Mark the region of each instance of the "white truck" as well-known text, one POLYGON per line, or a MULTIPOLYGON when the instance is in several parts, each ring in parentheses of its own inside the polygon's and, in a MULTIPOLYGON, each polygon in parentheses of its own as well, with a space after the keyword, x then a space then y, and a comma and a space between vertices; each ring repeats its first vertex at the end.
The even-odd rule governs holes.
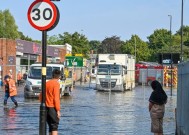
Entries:
POLYGON ((99 54, 98 57, 98 63, 96 79, 96 90, 109 91, 107 90, 116 91, 121 91, 130 90, 135 87, 135 59, 132 55, 124 54, 99 54))
MULTIPOLYGON (((30 67, 27 77, 26 82, 24 89, 24 97, 27 98, 33 98, 38 97, 41 91, 41 64, 32 64, 30 67)), ((60 84, 60 97, 62 97, 64 95, 70 95, 71 90, 73 81, 72 82, 72 77, 67 77, 69 78, 61 79, 59 80, 60 84)), ((47 76, 46 74, 47 81, 52 78, 52 71, 55 69, 57 69, 61 71, 61 76, 64 76, 64 65, 60 64, 47 64, 47 76)))

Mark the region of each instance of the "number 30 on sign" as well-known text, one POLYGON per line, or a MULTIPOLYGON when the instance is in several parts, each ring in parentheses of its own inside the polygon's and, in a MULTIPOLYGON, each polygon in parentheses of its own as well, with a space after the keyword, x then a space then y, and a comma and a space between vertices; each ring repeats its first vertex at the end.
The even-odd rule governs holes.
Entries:
POLYGON ((56 6, 49 0, 37 0, 33 2, 29 8, 28 13, 28 18, 29 22, 35 29, 43 31, 43 30, 47 30, 51 28, 56 23, 58 15, 56 6))

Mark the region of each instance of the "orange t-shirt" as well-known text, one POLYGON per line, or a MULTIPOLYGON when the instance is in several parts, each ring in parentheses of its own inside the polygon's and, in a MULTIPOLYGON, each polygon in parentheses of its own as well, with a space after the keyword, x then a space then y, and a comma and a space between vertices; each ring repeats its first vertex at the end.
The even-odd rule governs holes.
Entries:
MULTIPOLYGON (((46 106, 49 107, 53 107, 57 110, 55 111, 60 111, 60 85, 57 79, 52 79, 46 82, 46 106)), ((40 101, 41 99, 42 93, 41 95, 40 93, 40 101)))

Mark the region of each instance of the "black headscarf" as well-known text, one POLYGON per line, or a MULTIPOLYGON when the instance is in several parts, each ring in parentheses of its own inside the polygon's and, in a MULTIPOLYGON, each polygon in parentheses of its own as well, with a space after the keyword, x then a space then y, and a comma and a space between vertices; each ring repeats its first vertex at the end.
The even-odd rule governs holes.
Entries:
POLYGON ((152 86, 153 91, 149 99, 149 101, 155 104, 162 105, 166 103, 167 101, 167 96, 161 85, 158 81, 154 80, 156 81, 153 81, 151 84, 151 88, 152 86))

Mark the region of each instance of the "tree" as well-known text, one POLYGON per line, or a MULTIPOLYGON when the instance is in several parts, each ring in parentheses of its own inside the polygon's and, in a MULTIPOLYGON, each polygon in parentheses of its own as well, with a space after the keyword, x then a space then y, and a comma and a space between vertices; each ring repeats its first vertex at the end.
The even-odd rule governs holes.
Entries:
POLYGON ((93 50, 95 52, 93 53, 98 53, 99 47, 101 46, 101 42, 97 40, 93 40, 89 42, 90 50, 93 50))
POLYGON ((108 37, 103 40, 100 47, 99 46, 98 52, 101 53, 112 53, 117 54, 121 53, 121 49, 120 48, 123 43, 124 42, 120 40, 120 37, 114 36, 110 37, 108 37))
POLYGON ((5 28, 4 27, 4 15, 2 11, 0 9, 0 38, 4 37, 5 28))
POLYGON ((78 32, 72 33, 74 34, 71 34, 67 32, 66 32, 62 35, 63 34, 59 34, 59 41, 57 41, 61 44, 65 44, 67 43, 71 45, 72 45, 72 53, 75 54, 83 54, 86 58, 90 50, 89 43, 88 39, 84 36, 86 35, 80 34, 78 32))
POLYGON ((9 11, 10 10, 6 10, 2 11, 4 12, 0 11, 0 25, 1 27, 0 32, 0 36, 5 38, 14 39, 19 38, 19 35, 18 28, 15 22, 14 18, 9 11))
POLYGON ((23 33, 19 31, 18 34, 19 32, 19 36, 21 40, 32 41, 33 41, 32 38, 29 37, 24 35, 23 33))
MULTIPOLYGON (((183 36, 189 38, 189 26, 183 26, 183 36)), ((175 35, 181 35, 181 27, 176 33, 175 35)))
POLYGON ((47 37, 47 41, 49 45, 60 45, 61 42, 59 37, 56 35, 52 35, 54 36, 49 36, 47 37))
POLYGON ((137 35, 132 35, 131 39, 126 41, 122 46, 121 48, 122 52, 123 53, 128 54, 135 55, 135 50, 136 52, 136 59, 137 63, 139 61, 148 61, 150 56, 150 51, 148 47, 148 44, 140 39, 137 35), (136 46, 136 51, 135 48, 135 44, 136 46))
POLYGON ((164 47, 169 45, 170 43, 170 32, 168 30, 164 29, 159 29, 155 30, 153 34, 152 34, 148 37, 147 37, 149 41, 148 44, 149 44, 149 48, 154 50, 155 51, 156 51, 163 48, 164 47))

